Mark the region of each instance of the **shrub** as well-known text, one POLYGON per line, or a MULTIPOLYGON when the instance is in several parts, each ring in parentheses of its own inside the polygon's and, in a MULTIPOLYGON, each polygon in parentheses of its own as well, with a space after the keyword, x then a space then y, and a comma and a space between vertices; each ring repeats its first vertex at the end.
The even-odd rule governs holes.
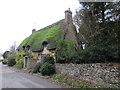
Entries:
POLYGON ((59 40, 57 43, 57 55, 56 62, 59 63, 67 63, 71 62, 72 57, 74 56, 75 50, 76 47, 74 43, 66 40, 59 40))
POLYGON ((2 63, 3 64, 7 64, 7 60, 3 60, 2 63))
POLYGON ((24 64, 24 57, 22 57, 26 54, 25 53, 23 50, 22 52, 16 53, 16 61, 15 59, 16 63, 16 67, 20 69, 22 69, 24 64))
POLYGON ((11 53, 8 57, 8 66, 14 66, 16 63, 15 58, 16 58, 14 53, 11 53))
POLYGON ((56 57, 57 55, 56 62, 59 63, 69 63, 71 62, 75 64, 86 63, 99 63, 114 62, 120 62, 119 60, 120 58, 118 45, 119 45, 119 43, 117 44, 108 44, 110 45, 103 43, 97 44, 94 46, 90 46, 88 47, 84 50, 78 49, 80 48, 76 49, 75 45, 70 42, 64 40, 60 40, 59 42, 58 40, 57 50, 56 57))
POLYGON ((115 62, 120 62, 119 59, 120 61, 120 57, 119 53, 120 55, 119 50, 119 44, 114 45, 116 44, 112 45, 108 45, 106 57, 110 60, 108 61, 115 62))
POLYGON ((47 62, 43 64, 40 69, 41 74, 45 76, 49 76, 55 73, 55 66, 54 65, 47 62))
POLYGON ((74 64, 80 64, 82 60, 80 56, 77 54, 75 54, 74 58, 73 56, 71 62, 74 64))
POLYGON ((16 67, 20 69, 22 69, 24 64, 24 59, 22 57, 16 60, 17 62, 16 63, 16 67))
POLYGON ((4 59, 7 59, 8 57, 8 53, 9 55, 10 51, 5 51, 2 56, 3 56, 4 59))
POLYGON ((82 51, 81 50, 79 54, 80 56, 80 62, 83 63, 99 63, 114 62, 120 62, 118 61, 120 57, 119 58, 118 51, 118 47, 115 45, 116 46, 112 45, 106 45, 108 46, 104 45, 100 44, 102 45, 91 46, 82 51))
POLYGON ((42 63, 38 63, 33 67, 32 72, 33 73, 35 73, 40 72, 41 64, 42 63))
POLYGON ((66 63, 68 59, 67 60, 68 57, 63 53, 57 52, 57 57, 56 62, 59 63, 66 63))
POLYGON ((40 56, 42 57, 41 62, 41 64, 44 64, 46 62, 53 64, 55 63, 53 57, 52 57, 49 55, 43 54, 45 55, 40 56))
POLYGON ((16 64, 15 59, 9 59, 8 62, 8 66, 14 66, 16 64))
POLYGON ((83 63, 97 63, 106 62, 107 60, 107 58, 105 56, 106 51, 101 48, 103 47, 97 46, 93 46, 89 47, 84 50, 80 53, 81 58, 80 62, 83 63))

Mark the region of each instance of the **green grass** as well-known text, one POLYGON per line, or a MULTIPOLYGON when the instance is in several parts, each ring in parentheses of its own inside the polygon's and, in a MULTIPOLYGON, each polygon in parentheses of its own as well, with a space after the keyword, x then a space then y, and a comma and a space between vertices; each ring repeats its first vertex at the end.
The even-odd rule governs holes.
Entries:
POLYGON ((70 86, 76 88, 91 88, 90 85, 90 83, 83 81, 85 82, 75 79, 73 79, 69 78, 63 74, 56 74, 52 76, 52 80, 58 83, 62 83, 68 86, 70 86))
POLYGON ((103 85, 99 85, 99 88, 110 88, 110 90, 113 90, 120 89, 120 88, 113 86, 109 86, 103 85))
POLYGON ((44 41, 49 41, 50 43, 53 42, 51 43, 55 42, 54 43, 60 38, 60 25, 58 25, 60 24, 56 25, 50 28, 46 29, 39 30, 39 31, 31 35, 27 38, 24 40, 23 41, 20 45, 19 48, 22 48, 22 46, 31 45, 32 50, 41 50, 42 48, 41 43, 44 41))

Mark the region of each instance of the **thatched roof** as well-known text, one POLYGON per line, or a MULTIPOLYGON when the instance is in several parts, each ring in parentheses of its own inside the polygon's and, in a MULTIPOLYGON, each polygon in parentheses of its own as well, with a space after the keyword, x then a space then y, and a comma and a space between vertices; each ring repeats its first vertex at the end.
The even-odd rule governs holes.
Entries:
POLYGON ((48 45, 48 49, 50 49, 48 50, 56 48, 56 41, 58 41, 61 37, 61 22, 64 20, 61 20, 57 22, 44 28, 39 30, 32 34, 24 40, 23 41, 19 46, 18 49, 22 49, 23 45, 24 46, 28 47, 26 46, 30 45, 31 50, 34 51, 42 51, 43 49, 43 45, 41 44, 45 41, 47 41, 48 45))

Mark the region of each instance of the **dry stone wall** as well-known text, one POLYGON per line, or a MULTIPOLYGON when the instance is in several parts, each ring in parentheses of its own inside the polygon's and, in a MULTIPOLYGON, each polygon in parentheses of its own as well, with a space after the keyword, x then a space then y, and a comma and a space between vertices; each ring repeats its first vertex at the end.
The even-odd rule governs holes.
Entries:
POLYGON ((75 77, 81 79, 81 80, 85 80, 96 83, 96 84, 107 85, 118 86, 119 88, 120 82, 120 69, 119 67, 105 66, 101 66, 101 64, 97 63, 99 64, 56 64, 56 71, 57 73, 66 74, 69 76, 75 77))

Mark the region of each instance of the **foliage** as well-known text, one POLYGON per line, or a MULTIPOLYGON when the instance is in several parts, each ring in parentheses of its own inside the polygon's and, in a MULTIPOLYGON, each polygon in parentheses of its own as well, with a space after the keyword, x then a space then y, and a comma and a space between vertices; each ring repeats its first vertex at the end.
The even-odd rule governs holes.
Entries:
POLYGON ((3 64, 7 64, 8 61, 7 60, 3 60, 2 63, 3 64))
POLYGON ((74 61, 76 60, 73 60, 73 64, 75 62, 76 63, 99 63, 114 62, 119 62, 120 56, 119 58, 118 51, 118 46, 114 45, 109 45, 107 46, 103 44, 102 46, 102 44, 100 45, 92 46, 87 48, 84 50, 78 51, 77 59, 78 57, 77 62, 74 61))
POLYGON ((30 53, 23 51, 16 53, 16 60, 15 58, 16 63, 16 67, 20 69, 22 69, 24 64, 24 56, 29 56, 30 58, 30 53))
POLYGON ((117 44, 119 39, 118 38, 119 34, 118 36, 119 31, 118 31, 120 27, 119 24, 120 24, 119 20, 120 18, 120 14, 117 12, 120 10, 119 6, 120 2, 110 2, 112 3, 104 2, 80 2, 80 4, 84 7, 78 11, 74 19, 76 20, 74 20, 76 24, 76 25, 80 27, 79 40, 79 42, 85 42, 89 43, 89 46, 95 45, 101 43, 106 43, 110 44, 111 43, 115 43, 117 44))
POLYGON ((42 63, 38 63, 33 67, 32 72, 32 73, 36 73, 40 72, 41 64, 42 63))
POLYGON ((14 66, 16 64, 15 57, 16 59, 15 53, 10 53, 8 56, 8 66, 14 66))
POLYGON ((62 83, 71 87, 76 88, 94 88, 94 86, 91 86, 90 83, 76 79, 71 78, 63 74, 56 74, 52 76, 53 81, 57 82, 58 83, 62 83))
POLYGON ((78 52, 77 59, 76 59, 71 62, 76 63, 92 63, 115 62, 119 62, 120 57, 119 53, 119 49, 118 46, 120 45, 119 40, 119 33, 120 23, 119 18, 120 20, 120 14, 117 12, 120 10, 119 6, 120 2, 110 2, 112 3, 104 2, 81 2, 79 3, 83 6, 82 7, 76 14, 74 18, 74 21, 76 25, 80 27, 80 31, 78 35, 79 37, 79 43, 83 43, 81 42, 87 43, 87 47, 85 50, 79 51, 78 52))
POLYGON ((119 87, 112 86, 100 85, 99 84, 99 88, 108 88, 112 90, 115 90, 120 89, 119 87))
POLYGON ((74 55, 75 51, 75 47, 76 48, 74 43, 66 40, 61 40, 57 41, 57 58, 56 62, 59 63, 69 63, 74 55))
POLYGON ((20 60, 19 59, 23 58, 23 57, 25 54, 25 52, 24 51, 16 53, 16 64, 18 64, 20 60))
POLYGON ((22 69, 24 64, 24 58, 25 52, 24 51, 16 53, 16 67, 20 69, 22 69))
POLYGON ((65 78, 65 75, 63 74, 56 74, 52 76, 52 79, 56 82, 63 82, 65 78))
POLYGON ((29 52, 25 52, 25 56, 26 56, 30 57, 31 55, 29 52))
POLYGON ((46 62, 53 64, 55 63, 53 57, 51 57, 51 56, 47 54, 47 55, 42 56, 43 58, 41 60, 41 64, 44 64, 46 62))
POLYGON ((75 53, 74 54, 74 55, 71 60, 72 63, 74 64, 78 64, 82 63, 82 61, 81 54, 80 56, 77 52, 75 53))
POLYGON ((22 69, 24 64, 24 59, 23 58, 19 58, 16 65, 15 65, 18 69, 22 69))
POLYGON ((50 40, 50 42, 54 42, 57 41, 60 35, 59 36, 60 30, 60 25, 58 24, 52 27, 43 29, 38 31, 31 35, 27 38, 20 44, 19 48, 22 48, 22 46, 31 45, 32 44, 31 48, 34 50, 41 50, 42 48, 42 46, 40 46, 43 41, 50 40))
MULTIPOLYGON (((62 55, 60 52, 59 56, 57 52, 57 63, 68 63, 68 62, 64 62, 68 60, 65 59, 71 60, 69 62, 70 63, 72 62, 73 64, 88 63, 99 63, 114 62, 120 62, 119 60, 120 58, 118 45, 114 44, 108 45, 103 43, 102 45, 102 43, 94 46, 90 46, 88 47, 84 50, 77 48, 78 49, 74 52, 72 52, 73 57, 72 55, 69 59, 68 59, 69 55, 64 56, 66 55, 62 53, 62 55), (60 56, 61 54, 61 58, 60 56)), ((64 52, 65 53, 67 53, 67 51, 66 49, 64 52)), ((69 54, 71 54, 72 53, 68 53, 69 54)))
POLYGON ((41 74, 45 76, 49 76, 55 73, 55 66, 54 65, 47 62, 43 64, 40 69, 41 74))
POLYGON ((66 85, 64 86, 69 86, 71 88, 110 88, 112 90, 120 89, 117 87, 111 86, 99 85, 86 81, 80 80, 76 78, 68 77, 67 75, 61 74, 55 74, 51 77, 53 81, 58 83, 61 84, 66 85))
POLYGON ((7 59, 9 52, 10 51, 5 51, 2 56, 3 56, 4 59, 7 59))
POLYGON ((11 59, 9 59, 7 64, 9 65, 7 66, 14 66, 16 64, 15 59, 9 58, 11 59))

